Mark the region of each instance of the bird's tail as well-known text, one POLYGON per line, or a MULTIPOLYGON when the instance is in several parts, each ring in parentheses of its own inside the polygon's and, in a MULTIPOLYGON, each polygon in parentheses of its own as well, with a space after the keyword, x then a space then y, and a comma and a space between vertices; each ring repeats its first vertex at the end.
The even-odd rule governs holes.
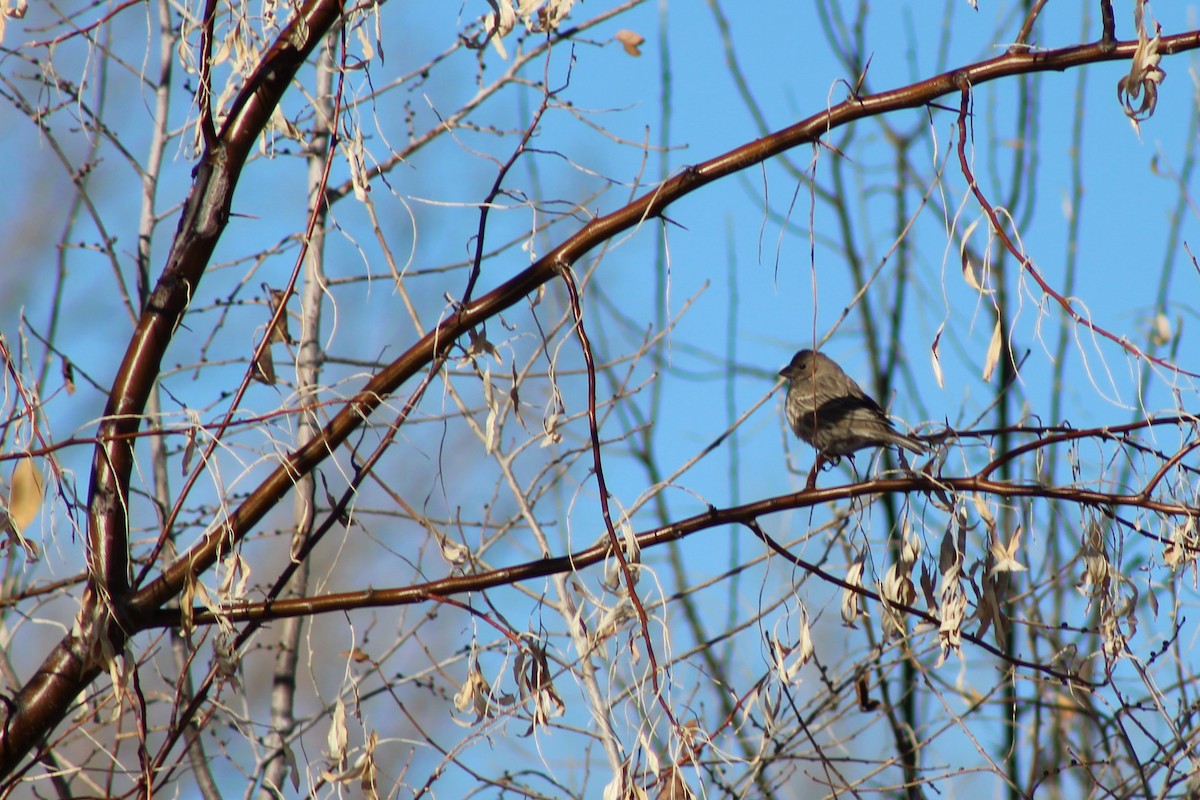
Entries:
POLYGON ((928 451, 928 445, 924 442, 914 437, 896 432, 894 442, 897 445, 917 455, 925 455, 928 451))

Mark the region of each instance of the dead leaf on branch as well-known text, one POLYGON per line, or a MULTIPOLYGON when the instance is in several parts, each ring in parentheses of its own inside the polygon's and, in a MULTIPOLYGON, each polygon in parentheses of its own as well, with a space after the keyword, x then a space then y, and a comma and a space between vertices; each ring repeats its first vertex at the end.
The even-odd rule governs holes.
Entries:
POLYGON ((24 531, 36 517, 41 508, 44 495, 44 484, 42 475, 35 465, 32 458, 27 456, 19 460, 13 470, 11 481, 8 507, 10 520, 18 533, 24 531))
POLYGON ((640 47, 645 41, 644 37, 631 30, 623 29, 617 32, 614 37, 616 41, 622 44, 625 53, 633 57, 639 57, 642 55, 640 47))

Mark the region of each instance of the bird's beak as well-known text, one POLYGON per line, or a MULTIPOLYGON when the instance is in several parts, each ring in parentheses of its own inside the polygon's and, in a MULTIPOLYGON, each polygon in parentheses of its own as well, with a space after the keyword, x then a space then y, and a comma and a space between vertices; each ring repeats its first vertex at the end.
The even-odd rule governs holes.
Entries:
POLYGON ((779 376, 784 377, 789 377, 789 368, 785 366, 785 367, 781 369, 778 373, 779 376))

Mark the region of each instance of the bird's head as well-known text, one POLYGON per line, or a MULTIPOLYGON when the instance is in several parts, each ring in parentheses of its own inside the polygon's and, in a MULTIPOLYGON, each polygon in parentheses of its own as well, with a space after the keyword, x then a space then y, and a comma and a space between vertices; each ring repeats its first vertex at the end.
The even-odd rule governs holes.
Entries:
POLYGON ((800 378, 811 375, 817 362, 817 354, 809 349, 804 349, 797 352, 788 365, 779 371, 780 376, 790 379, 800 378))

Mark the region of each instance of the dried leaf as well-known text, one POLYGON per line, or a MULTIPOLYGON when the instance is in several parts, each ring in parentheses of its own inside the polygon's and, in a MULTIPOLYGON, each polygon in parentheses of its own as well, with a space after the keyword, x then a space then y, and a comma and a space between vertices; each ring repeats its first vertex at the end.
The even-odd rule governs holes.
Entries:
POLYGON ((989 532, 993 532, 996 528, 996 523, 995 518, 991 511, 987 501, 982 494, 974 493, 972 498, 976 511, 987 528, 989 532))
POLYGON ((644 730, 639 730, 637 734, 638 742, 644 757, 647 772, 655 777, 659 777, 661 769, 661 763, 652 741, 647 736, 644 730))
POLYGON ((294 341, 291 336, 288 327, 288 315, 285 307, 281 310, 281 306, 285 306, 288 296, 287 292, 264 285, 269 294, 269 305, 273 322, 269 336, 270 343, 282 342, 290 344, 294 341))
POLYGON ((485 354, 490 355, 496 359, 498 363, 502 363, 502 359, 500 354, 496 347, 489 341, 484 331, 477 329, 471 331, 467 352, 467 356, 472 359, 485 354))
POLYGON ((372 731, 367 738, 364 749, 364 753, 356 760, 355 766, 361 771, 359 783, 360 789, 367 800, 380 800, 377 785, 377 769, 374 755, 378 740, 377 732, 372 731))
POLYGON ((1131 62, 1129 74, 1118 81, 1117 89, 1118 99, 1136 131, 1140 132, 1140 123, 1154 114, 1158 98, 1158 87, 1166 77, 1166 73, 1160 66, 1161 25, 1155 22, 1155 34, 1152 38, 1148 36, 1144 18, 1145 0, 1139 0, 1135 5, 1135 25, 1138 35, 1138 43, 1131 62), (1135 106, 1140 96, 1142 100, 1135 106))
POLYGON ((18 460, 12 472, 8 508, 9 517, 14 530, 19 533, 25 530, 38 514, 42 505, 44 494, 43 476, 37 468, 32 458, 27 456, 18 460))
POLYGON ((490 364, 483 371, 482 376, 484 401, 488 408, 488 412, 485 424, 484 437, 485 449, 488 454, 495 453, 499 443, 500 430, 497 425, 499 414, 499 408, 495 398, 490 370, 490 364))
POLYGON ((454 698, 455 708, 459 711, 474 710, 475 718, 472 723, 463 723, 456 719, 456 724, 475 724, 494 714, 499 706, 511 705, 514 701, 513 697, 505 692, 493 697, 492 688, 476 662, 472 661, 466 681, 454 698))
POLYGON ((296 757, 293 750, 284 742, 281 746, 288 769, 290 780, 294 790, 298 792, 300 785, 300 774, 296 757))
POLYGON ((1163 560, 1164 564, 1174 570, 1189 563, 1195 562, 1200 551, 1200 537, 1197 533, 1194 518, 1188 517, 1184 524, 1176 526, 1173 530, 1171 538, 1165 545, 1163 551, 1163 560))
POLYGON ((1155 317, 1152 338, 1153 343, 1158 346, 1162 346, 1168 344, 1172 338, 1170 322, 1164 314, 1160 312, 1155 317))
POLYGON ((361 129, 356 126, 353 136, 343 139, 343 150, 351 175, 353 191, 356 200, 360 202, 367 202, 369 194, 372 190, 369 172, 367 168, 366 151, 361 129))
POLYGON ((872 712, 877 710, 880 706, 880 701, 870 698, 869 680, 866 674, 861 674, 855 684, 860 710, 866 712, 872 712))
POLYGON ((844 624, 849 627, 855 627, 855 623, 858 617, 866 613, 860 609, 861 595, 853 589, 862 587, 862 577, 865 566, 865 557, 861 556, 849 566, 845 580, 848 587, 843 589, 841 604, 841 614, 844 624))
POLYGON ((807 609, 801 608, 800 635, 794 650, 796 657, 795 663, 789 670, 787 675, 789 682, 796 682, 800 668, 812 658, 814 651, 814 647, 811 634, 811 627, 807 609))
POLYGON ((511 388, 509 394, 509 399, 515 416, 522 427, 528 432, 528 428, 521 414, 521 404, 518 391, 518 378, 515 367, 515 360, 511 367, 511 388))
POLYGON ((452 541, 447 537, 438 535, 441 552, 443 557, 451 566, 460 567, 468 562, 470 551, 466 546, 452 541))
POLYGON ((931 355, 932 367, 937 384, 939 388, 944 388, 944 378, 939 356, 940 342, 940 338, 944 330, 945 324, 944 322, 939 327, 934 339, 931 349, 931 355))
POLYGON ((356 29, 357 38, 360 44, 363 62, 370 61, 374 56, 374 48, 367 35, 365 28, 359 25, 356 29))
POLYGON ((988 578, 1002 572, 1016 572, 1025 571, 1027 568, 1016 560, 1016 553, 1020 545, 1020 538, 1023 528, 1018 524, 1010 541, 1007 545, 1002 544, 997 538, 993 538, 990 549, 995 562, 988 573, 988 578))
POLYGON ((625 53, 633 57, 641 57, 640 47, 645 41, 643 37, 635 32, 627 29, 621 29, 615 34, 614 38, 622 44, 625 53))
POLYGON ((70 360, 64 357, 61 366, 61 373, 64 383, 64 387, 68 395, 73 395, 76 390, 76 386, 74 380, 74 374, 73 365, 70 360))
POLYGON ((182 461, 181 465, 182 475, 186 477, 190 469, 191 461, 194 455, 196 444, 196 435, 198 428, 194 427, 189 430, 188 436, 182 456, 182 461))
POLYGON ((971 288, 982 294, 986 292, 975 273, 975 268, 970 257, 964 252, 962 259, 962 271, 964 279, 971 288))
POLYGON ((1003 338, 1002 322, 998 319, 995 325, 985 361, 982 378, 985 382, 990 380, 995 368, 999 362, 1002 348, 1003 338))
POLYGON ((241 686, 237 676, 240 662, 232 632, 224 630, 219 630, 213 639, 213 649, 217 675, 228 681, 240 692, 241 686))
POLYGON ((360 664, 365 663, 373 663, 373 660, 369 654, 358 647, 355 647, 348 651, 341 651, 338 655, 343 658, 349 658, 352 662, 360 664))
MULTIPOLYGON (((986 289, 976 272, 978 259, 973 252, 969 250, 968 243, 975 230, 981 223, 981 219, 977 219, 966 227, 960 239, 960 255, 962 271, 964 279, 971 288, 983 295, 993 294, 991 290, 986 289)), ((983 268, 986 270, 986 260, 983 268)))
POLYGON ((327 735, 328 758, 335 764, 341 764, 345 758, 348 739, 346 708, 342 700, 338 698, 332 715, 330 729, 327 735))
POLYGON ((276 375, 273 362, 273 357, 269 348, 263 348, 261 353, 254 363, 252 370, 252 377, 259 382, 268 385, 274 385, 276 382, 276 375))
POLYGON ((558 431, 561 414, 556 410, 546 415, 543 420, 543 426, 546 436, 542 441, 539 446, 543 448, 557 444, 562 441, 562 436, 558 431))
POLYGON ((532 699, 534 704, 533 720, 524 736, 530 735, 538 725, 545 727, 553 717, 563 716, 566 706, 553 684, 553 673, 546 651, 530 633, 526 639, 528 648, 522 649, 515 660, 513 671, 514 679, 519 690, 519 696, 522 703, 532 699))
POLYGON ((692 800, 695 796, 685 782, 682 770, 677 767, 672 766, 665 780, 661 782, 654 800, 692 800))

